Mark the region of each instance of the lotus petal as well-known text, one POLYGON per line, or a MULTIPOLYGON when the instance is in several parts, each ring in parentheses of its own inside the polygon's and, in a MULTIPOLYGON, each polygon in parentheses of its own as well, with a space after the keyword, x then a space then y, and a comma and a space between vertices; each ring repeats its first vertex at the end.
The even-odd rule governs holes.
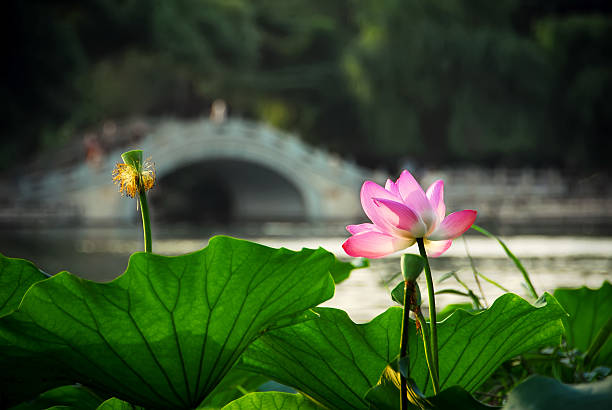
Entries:
POLYGON ((389 191, 399 199, 401 199, 401 195, 400 194, 399 189, 396 183, 389 179, 387 179, 385 186, 385 190, 389 191))
POLYGON ((444 183, 442 180, 438 180, 431 184, 426 193, 426 195, 429 200, 432 207, 437 214, 438 220, 438 224, 444 220, 445 216, 446 209, 444 201, 444 183))
POLYGON ((380 212, 380 207, 374 203, 373 198, 387 199, 392 200, 397 200, 397 198, 391 193, 372 181, 366 181, 363 185, 361 191, 361 203, 364 210, 369 219, 383 231, 387 232, 393 230, 393 226, 386 221, 382 216, 380 212))
POLYGON ((345 251, 348 255, 356 257, 379 258, 388 255, 397 251, 408 247, 415 243, 415 239, 402 239, 387 234, 371 231, 373 232, 365 232, 349 237, 342 246, 345 251))
POLYGON ((398 187, 401 196, 405 204, 419 214, 432 209, 432 207, 425 193, 419 184, 408 171, 404 170, 401 174, 396 183, 398 187))
POLYGON ((348 232, 354 235, 359 233, 371 231, 379 232, 383 232, 375 225, 370 223, 365 223, 361 224, 353 225, 348 225, 346 228, 348 232))
POLYGON ((475 210, 464 210, 449 214, 432 234, 427 237, 430 241, 437 241, 450 239, 454 239, 461 235, 470 228, 470 227, 475 221, 477 213, 475 210))
POLYGON ((432 241, 425 239, 424 243, 428 258, 429 257, 435 258, 438 257, 442 254, 449 249, 452 243, 452 240, 432 241))
POLYGON ((427 227, 416 213, 404 204, 395 201, 379 198, 374 198, 374 202, 379 206, 379 215, 397 229, 393 233, 405 238, 412 238, 423 237, 427 231, 427 227))

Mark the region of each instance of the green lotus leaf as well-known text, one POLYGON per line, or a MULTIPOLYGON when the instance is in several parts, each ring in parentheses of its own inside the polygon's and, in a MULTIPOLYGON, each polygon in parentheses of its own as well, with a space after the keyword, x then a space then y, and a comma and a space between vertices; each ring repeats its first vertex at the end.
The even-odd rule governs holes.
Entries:
POLYGON ((367 268, 369 265, 369 260, 364 258, 359 258, 349 261, 344 261, 336 259, 334 264, 331 266, 330 271, 335 283, 338 284, 342 282, 348 278, 353 270, 358 269, 367 268))
MULTIPOLYGON (((559 344, 564 330, 561 320, 566 314, 556 300, 546 292, 534 305, 514 294, 503 294, 486 310, 475 313, 458 310, 438 325, 440 388, 444 389, 456 385, 472 393, 486 380, 501 363, 513 357, 533 349, 551 345, 555 346, 559 344)), ((426 365, 423 354, 411 359, 411 375, 427 396, 434 394, 429 377, 425 371, 426 365)))
POLYGON ((299 394, 286 393, 282 392, 256 392, 247 394, 223 407, 222 410, 250 410, 254 409, 269 410, 322 410, 323 408, 314 403, 310 400, 299 394))
POLYGON ((529 378, 512 390, 509 395, 507 403, 503 408, 507 410, 557 410, 561 409, 584 410, 609 410, 612 406, 612 376, 600 381, 586 384, 570 385, 564 384, 550 377, 536 375, 529 378))
POLYGON ((47 278, 35 265, 28 261, 21 259, 6 257, 0 254, 0 316, 4 316, 17 308, 23 297, 32 284, 47 278))
POLYGON ((95 410, 144 410, 144 408, 140 406, 136 406, 130 403, 121 400, 116 398, 110 398, 99 405, 95 410))
MULTIPOLYGON (((26 399, 30 399, 47 390, 72 383, 70 379, 63 377, 61 371, 54 367, 55 362, 43 353, 34 353, 22 348, 17 336, 0 327, 0 391, 0 408, 5 408, 19 403, 26 399)), ((0 317, 11 314, 18 307, 29 288, 34 284, 48 278, 45 274, 29 261, 15 258, 10 258, 0 255, 0 307, 0 317)))
MULTIPOLYGON (((293 387, 331 408, 368 408, 369 404, 364 398, 369 389, 376 385, 386 365, 397 357, 399 349, 402 309, 394 306, 367 324, 354 324, 344 311, 328 308, 315 308, 321 317, 315 320, 268 332, 249 347, 238 366, 251 371, 259 372, 279 382, 293 387)), ((553 297, 547 294, 536 307, 515 294, 506 294, 497 299, 489 309, 475 314, 458 310, 438 326, 441 389, 457 385, 471 393, 481 385, 503 361, 529 350, 547 345, 559 344, 563 329, 561 318, 565 313, 553 297)), ((409 342, 410 362, 410 374, 424 394, 430 397, 433 393, 423 353, 423 345, 411 321, 409 342)))
MULTIPOLYGON (((582 353, 587 351, 603 327, 612 317, 612 285, 608 282, 604 282, 601 288, 595 290, 584 287, 576 289, 556 289, 553 295, 570 316, 564 317, 564 324, 566 328, 566 336, 568 347, 579 349, 582 353)), ((590 364, 593 367, 601 364, 612 368, 612 337, 608 337, 607 341, 603 345, 599 353, 590 364)))
POLYGON ((96 408, 102 403, 103 399, 90 390, 79 385, 72 385, 68 386, 63 386, 44 392, 34 399, 11 408, 11 410, 34 410, 47 409, 56 406, 66 406, 71 409, 76 410, 88 410, 96 408))
POLYGON ((261 375, 245 371, 234 367, 230 371, 198 407, 200 409, 218 409, 239 398, 247 392, 254 392, 260 386, 268 381, 269 379, 261 375))
POLYGON ((445 319, 451 315, 456 311, 460 309, 470 312, 474 311, 472 303, 463 303, 449 304, 444 306, 442 310, 438 312, 437 317, 441 321, 445 319))
POLYGON ((266 333, 246 351, 240 364, 241 368, 261 373, 283 384, 294 387, 330 408, 367 408, 368 404, 363 398, 368 389, 376 384, 384 368, 399 353, 399 340, 402 310, 394 307, 366 324, 360 325, 353 323, 344 311, 330 308, 317 308, 320 318, 312 321, 266 333))
POLYGON ((299 252, 270 248, 246 241, 225 237, 214 237, 204 250, 181 256, 171 257, 142 253, 132 254, 125 274, 108 283, 95 283, 64 272, 32 286, 16 311, 0 319, 0 368, 9 369, 0 376, 0 393, 10 398, 16 379, 25 382, 36 368, 35 359, 47 358, 54 362, 53 370, 59 375, 134 404, 148 407, 193 408, 203 401, 227 373, 247 346, 264 331, 287 318, 295 318, 296 323, 305 319, 301 313, 333 296, 334 286, 329 270, 334 261, 333 255, 326 251, 305 249, 299 252), (15 367, 16 355, 24 365, 15 367))

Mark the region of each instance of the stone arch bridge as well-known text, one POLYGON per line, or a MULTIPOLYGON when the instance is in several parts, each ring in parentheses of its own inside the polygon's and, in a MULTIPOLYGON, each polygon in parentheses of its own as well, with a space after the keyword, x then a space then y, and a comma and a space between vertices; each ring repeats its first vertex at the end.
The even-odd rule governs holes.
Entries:
POLYGON ((120 196, 111 180, 111 173, 122 152, 129 149, 143 149, 145 157, 151 156, 156 165, 158 185, 151 193, 152 216, 161 215, 187 220, 194 216, 209 215, 226 218, 231 222, 246 220, 356 221, 363 216, 359 200, 359 189, 364 180, 372 179, 372 173, 334 155, 306 145, 295 136, 258 123, 235 119, 216 124, 206 118, 189 122, 174 120, 160 120, 136 146, 126 146, 104 155, 96 167, 84 161, 59 169, 50 169, 34 175, 24 175, 19 182, 19 200, 23 202, 37 201, 41 205, 63 210, 84 223, 108 221, 132 221, 136 218, 135 201, 120 196))

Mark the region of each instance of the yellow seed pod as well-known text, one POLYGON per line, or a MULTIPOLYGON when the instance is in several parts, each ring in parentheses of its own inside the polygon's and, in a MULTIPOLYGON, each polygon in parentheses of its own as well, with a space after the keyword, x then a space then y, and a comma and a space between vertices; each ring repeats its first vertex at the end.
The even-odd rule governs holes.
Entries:
POLYGON ((122 154, 123 163, 117 163, 112 173, 114 183, 118 185, 121 193, 133 198, 139 195, 141 191, 145 192, 153 187, 155 182, 155 173, 154 164, 148 159, 143 163, 141 150, 133 150, 122 154))

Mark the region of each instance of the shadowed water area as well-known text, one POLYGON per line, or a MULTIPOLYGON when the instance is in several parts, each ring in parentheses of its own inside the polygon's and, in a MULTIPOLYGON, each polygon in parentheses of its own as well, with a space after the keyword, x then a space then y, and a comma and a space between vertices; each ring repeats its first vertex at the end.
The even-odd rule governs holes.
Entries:
MULTIPOLYGON (((130 253, 143 250, 139 226, 125 228, 37 229, 0 232, 0 249, 5 256, 25 258, 32 261, 49 275, 64 270, 94 281, 110 281, 126 269, 130 253)), ((604 280, 612 280, 612 237, 536 236, 503 236, 504 240, 512 251, 521 261, 528 272, 538 293, 551 292, 558 287, 599 287, 604 280)), ((210 237, 218 233, 244 238, 274 247, 284 247, 294 250, 323 247, 343 259, 350 260, 340 246, 347 236, 343 236, 335 229, 307 229, 301 224, 281 226, 273 225, 244 226, 239 229, 186 228, 154 230, 153 252, 167 255, 176 255, 197 250, 206 246, 210 237)), ((474 232, 454 241, 452 246, 442 257, 430 260, 435 281, 448 272, 455 271, 463 283, 489 304, 505 291, 481 278, 478 283, 475 279, 467 252, 471 255, 475 269, 510 291, 525 297, 529 292, 524 288, 522 275, 497 242, 474 232)), ((354 321, 367 322, 393 304, 389 292, 399 281, 399 254, 384 258, 371 260, 368 268, 355 270, 349 279, 337 286, 335 296, 322 305, 345 309, 354 321)), ((470 302, 467 298, 458 295, 442 294, 437 296, 438 311, 449 303, 470 302)), ((436 285, 436 290, 448 289, 465 290, 455 279, 449 278, 436 285)), ((423 276, 419 279, 425 308, 427 308, 426 287, 423 276)), ((417 247, 411 247, 408 252, 417 253, 417 247)))

